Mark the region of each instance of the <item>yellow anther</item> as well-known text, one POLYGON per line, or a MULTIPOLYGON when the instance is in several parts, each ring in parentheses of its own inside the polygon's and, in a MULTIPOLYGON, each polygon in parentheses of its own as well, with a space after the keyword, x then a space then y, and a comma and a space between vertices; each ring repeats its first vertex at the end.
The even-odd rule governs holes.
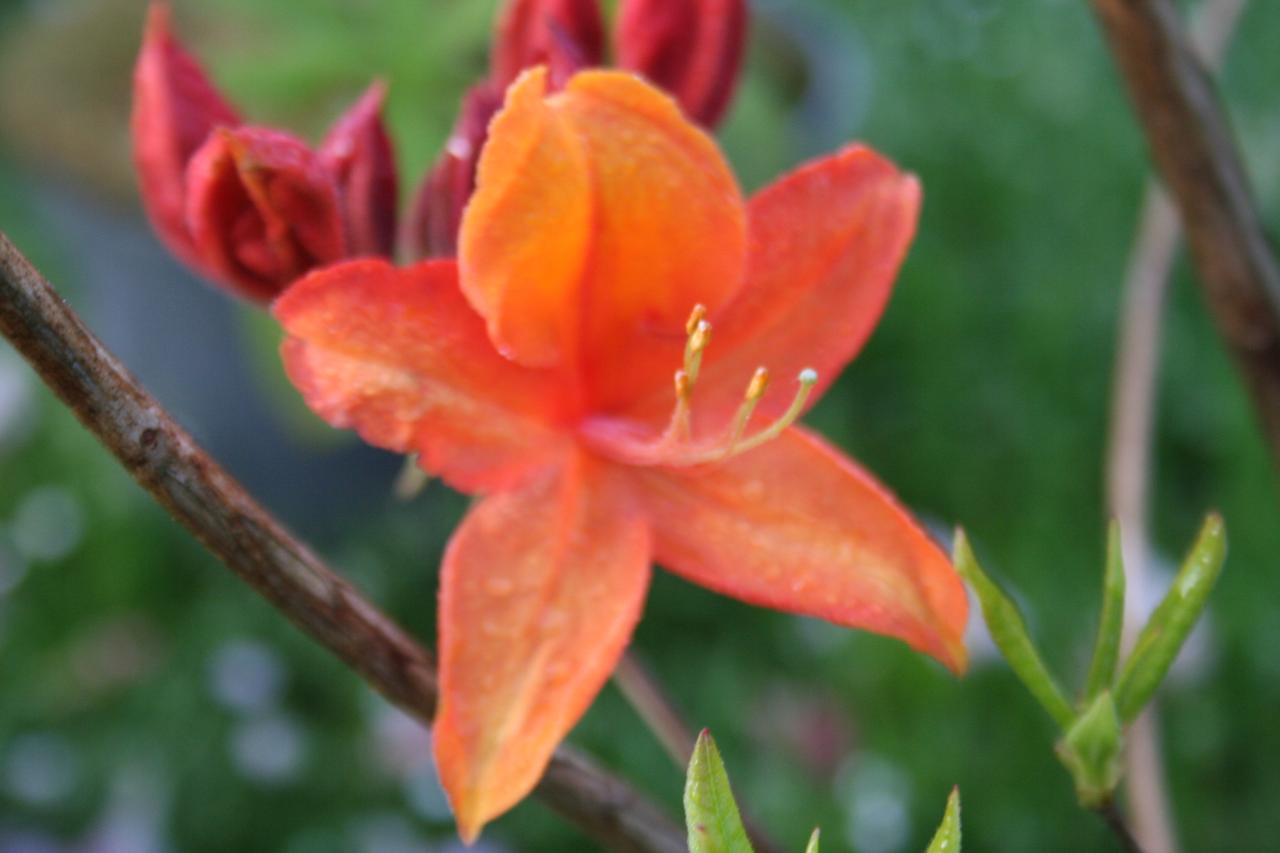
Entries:
POLYGON ((676 370, 674 376, 674 383, 676 402, 666 433, 665 440, 670 441, 679 441, 687 439, 691 432, 690 400, 692 391, 692 383, 686 370, 676 370))
POLYGON ((696 383, 700 370, 702 355, 709 342, 711 333, 711 325, 704 319, 698 322, 695 327, 689 334, 684 353, 684 370, 688 377, 691 385, 696 383))
POLYGON ((797 377, 798 389, 788 409, 771 425, 746 439, 742 437, 760 398, 752 395, 758 383, 762 394, 768 378, 767 370, 760 367, 753 376, 747 392, 730 429, 728 442, 718 456, 722 459, 755 448, 775 438, 799 418, 818 378, 816 371, 810 368, 803 369, 797 377))
POLYGON ((700 353, 705 350, 709 342, 711 331, 711 325, 706 321, 702 319, 696 326, 689 336, 688 343, 689 350, 696 353, 700 353))
POLYGON ((745 394, 746 401, 757 401, 762 398, 769 384, 770 376, 768 369, 762 366, 757 369, 751 379, 745 394))
POLYGON ((696 329, 706 320, 707 310, 703 304, 695 304, 687 321, 685 329, 687 337, 693 335, 696 329))

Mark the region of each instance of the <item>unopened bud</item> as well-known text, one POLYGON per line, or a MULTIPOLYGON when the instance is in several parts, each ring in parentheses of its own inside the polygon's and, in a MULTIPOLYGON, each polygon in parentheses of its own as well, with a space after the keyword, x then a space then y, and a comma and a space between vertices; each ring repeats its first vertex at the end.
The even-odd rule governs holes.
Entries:
POLYGON ((484 83, 469 90, 463 99, 457 123, 441 155, 418 189, 406 229, 406 242, 413 257, 451 257, 456 254, 457 240, 463 211, 475 187, 476 168, 487 134, 489 122, 502 103, 502 93, 484 83))
POLYGON ((600 64, 603 58, 604 38, 599 0, 510 0, 500 16, 495 36, 490 77, 499 90, 504 90, 524 70, 540 64, 549 68, 552 86, 560 87, 575 71, 600 64))
POLYGON ((285 133, 262 128, 243 127, 215 132, 192 158, 188 177, 187 222, 202 263, 219 279, 241 295, 259 301, 269 301, 302 274, 315 267, 343 259, 347 252, 336 184, 327 169, 304 143, 285 133))
POLYGON ((321 162, 333 175, 339 191, 349 251, 354 255, 375 255, 389 257, 394 253, 398 199, 398 183, 393 148, 381 115, 387 88, 381 83, 374 83, 358 101, 336 122, 323 141, 318 151, 321 162))
POLYGON ((714 126, 722 117, 736 88, 746 41, 747 15, 745 0, 622 0, 619 11, 616 38, 618 65, 640 73, 675 97, 687 115, 705 126, 714 126))

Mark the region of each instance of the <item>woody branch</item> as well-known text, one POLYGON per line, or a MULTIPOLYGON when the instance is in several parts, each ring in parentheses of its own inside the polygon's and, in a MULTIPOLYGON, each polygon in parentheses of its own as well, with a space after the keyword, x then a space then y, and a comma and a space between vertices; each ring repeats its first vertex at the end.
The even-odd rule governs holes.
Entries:
POLYGON ((1183 222, 1202 289, 1220 333, 1229 348, 1246 383, 1275 461, 1280 465, 1280 264, 1261 220, 1228 121, 1211 80, 1187 36, 1173 0, 1090 0, 1125 80, 1159 174, 1170 190, 1183 222))
MULTIPOLYGON (((129 474, 166 510, 227 567, 315 641, 327 648, 388 700, 427 725, 433 717, 437 696, 436 670, 429 654, 286 530, 200 448, 90 332, 28 260, 0 232, 0 331, 57 396, 120 462, 129 474)), ((536 791, 544 802, 608 848, 639 853, 676 853, 685 849, 683 834, 672 821, 625 782, 598 769, 571 749, 561 746, 536 791)))

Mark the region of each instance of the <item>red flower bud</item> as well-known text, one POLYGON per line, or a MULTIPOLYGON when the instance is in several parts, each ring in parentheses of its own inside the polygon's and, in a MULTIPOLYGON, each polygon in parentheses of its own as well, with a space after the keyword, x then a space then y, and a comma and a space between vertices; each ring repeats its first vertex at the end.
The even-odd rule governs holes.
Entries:
POLYGON ((705 126, 713 126, 723 116, 737 83, 745 45, 747 12, 744 0, 622 0, 617 23, 616 43, 619 66, 641 73, 676 97, 687 115, 705 126))
POLYGON ((285 133, 262 128, 242 127, 216 131, 191 159, 187 174, 187 223, 202 265, 242 296, 267 302, 309 269, 342 259, 347 252, 337 184, 318 156, 301 141, 285 133))
POLYGON ((321 163, 330 170, 338 186, 349 248, 352 254, 391 256, 394 250, 398 196, 396 167, 392 145, 381 115, 387 87, 378 81, 336 122, 323 141, 318 152, 321 163))
POLYGON ((233 127, 241 123, 234 109, 223 99, 195 60, 183 49, 170 32, 170 12, 167 3, 154 3, 149 10, 141 51, 135 68, 132 120, 133 155, 140 181, 142 201, 154 228, 171 250, 192 265, 201 266, 185 223, 186 198, 185 173, 189 159, 217 126, 233 127))
POLYGON ((476 168, 487 134, 490 121, 502 103, 502 93, 486 83, 471 88, 463 99, 458 119, 441 155, 423 182, 416 196, 405 238, 414 257, 453 257, 456 253, 457 237, 463 211, 474 189, 476 168))
POLYGON ((553 86, 559 86, 578 70, 601 64, 604 52, 604 33, 598 0, 510 0, 499 20, 493 49, 491 79, 499 90, 505 90, 523 70, 538 65, 548 65, 553 86))

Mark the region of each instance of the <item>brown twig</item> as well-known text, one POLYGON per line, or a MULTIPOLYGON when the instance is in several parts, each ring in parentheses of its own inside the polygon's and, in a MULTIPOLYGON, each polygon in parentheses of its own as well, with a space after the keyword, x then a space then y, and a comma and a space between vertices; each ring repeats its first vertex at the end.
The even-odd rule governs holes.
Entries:
POLYGON ((1204 293, 1219 329, 1244 377, 1275 461, 1280 464, 1280 266, 1258 212, 1227 120, 1212 83, 1186 35, 1173 0, 1091 0, 1146 133, 1148 146, 1162 179, 1170 189, 1181 216, 1204 293))
MULTIPOLYGON (((1137 610, 1150 585, 1148 517, 1158 356, 1166 293, 1181 233, 1177 211, 1164 188, 1152 180, 1147 187, 1126 274, 1113 385, 1107 466, 1108 506, 1123 530, 1127 583, 1130 592, 1124 627, 1128 643, 1139 633, 1143 615, 1137 610)), ((1135 831, 1152 853, 1173 853, 1178 847, 1170 815, 1159 742, 1157 710, 1153 702, 1128 731, 1126 757, 1126 784, 1135 831)), ((1247 0, 1205 0, 1198 9, 1191 35, 1194 49, 1209 70, 1218 68, 1247 0)))
MULTIPOLYGON (((123 465, 130 475, 222 562, 310 637, 331 651, 392 703, 429 725, 436 705, 437 687, 434 664, 428 653, 292 536, 213 461, 108 352, 4 234, 0 232, 0 331, 54 392, 123 465)), ((562 746, 536 791, 540 798, 595 839, 613 849, 643 853, 679 853, 685 849, 684 835, 674 822, 624 782, 592 766, 587 759, 562 746)))
POLYGON ((1104 821, 1116 837, 1125 853, 1143 853, 1143 849, 1138 843, 1131 832, 1118 808, 1112 800, 1094 809, 1104 821))

